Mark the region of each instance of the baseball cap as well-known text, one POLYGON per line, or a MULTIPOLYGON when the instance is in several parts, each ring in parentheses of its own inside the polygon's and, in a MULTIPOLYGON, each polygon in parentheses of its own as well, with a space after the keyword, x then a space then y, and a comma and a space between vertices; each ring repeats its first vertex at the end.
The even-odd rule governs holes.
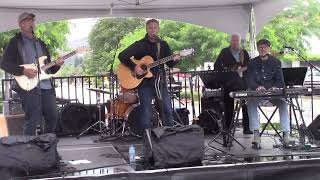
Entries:
POLYGON ((32 13, 24 12, 23 13, 19 15, 18 19, 18 23, 20 23, 20 22, 28 17, 34 18, 36 16, 32 13))
POLYGON ((257 46, 262 45, 266 45, 270 47, 271 47, 271 44, 269 40, 265 39, 261 39, 257 42, 257 46))

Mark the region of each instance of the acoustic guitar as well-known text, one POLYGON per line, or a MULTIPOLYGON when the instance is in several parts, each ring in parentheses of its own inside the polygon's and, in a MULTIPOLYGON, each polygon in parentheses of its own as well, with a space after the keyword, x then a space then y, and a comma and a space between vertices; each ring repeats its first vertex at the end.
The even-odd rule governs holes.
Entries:
MULTIPOLYGON (((139 60, 131 59, 132 62, 141 67, 144 71, 143 75, 138 75, 134 72, 129 69, 128 67, 123 64, 120 64, 118 69, 117 76, 120 84, 123 88, 128 89, 133 89, 137 87, 143 80, 145 78, 149 78, 153 77, 153 75, 150 70, 150 69, 158 66, 172 60, 175 55, 172 55, 167 57, 154 61, 152 57, 150 56, 145 56, 141 59, 139 60)), ((179 52, 178 54, 182 57, 186 57, 191 55, 194 53, 194 49, 190 48, 191 49, 185 49, 179 52)))
MULTIPOLYGON (((19 85, 23 90, 29 91, 35 88, 38 84, 38 76, 34 77, 35 78, 30 78, 24 75, 20 75, 22 76, 14 76, 15 79, 19 85)), ((39 75, 40 81, 47 79, 49 79, 54 75, 52 74, 48 74, 47 71, 50 68, 55 65, 56 65, 56 61, 53 61, 47 64, 45 64, 45 60, 47 59, 47 56, 42 56, 37 60, 39 61, 41 73, 39 75)), ((82 47, 81 48, 77 48, 76 50, 69 53, 61 57, 64 61, 65 60, 79 53, 82 53, 88 50, 88 48, 82 47)), ((34 64, 24 64, 19 66, 23 66, 25 68, 31 68, 37 70, 37 63, 32 63, 34 64)))

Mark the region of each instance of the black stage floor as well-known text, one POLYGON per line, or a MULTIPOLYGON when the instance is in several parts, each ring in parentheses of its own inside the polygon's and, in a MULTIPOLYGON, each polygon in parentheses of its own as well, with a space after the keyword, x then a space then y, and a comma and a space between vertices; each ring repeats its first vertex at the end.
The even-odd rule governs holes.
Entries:
MULTIPOLYGON (((116 138, 104 140, 104 142, 97 141, 100 137, 97 135, 93 135, 89 136, 84 136, 79 139, 72 137, 64 137, 59 139, 58 151, 61 156, 64 163, 65 176, 100 176, 114 174, 124 174, 141 172, 150 172, 148 171, 134 171, 127 162, 128 160, 128 149, 131 144, 136 145, 136 156, 142 156, 142 140, 136 137, 116 138)), ((210 148, 205 148, 205 156, 202 161, 204 166, 220 165, 236 165, 250 163, 270 163, 282 161, 302 161, 308 159, 316 158, 320 157, 320 150, 316 148, 305 150, 298 148, 285 149, 275 145, 280 144, 279 139, 271 134, 262 136, 262 150, 255 150, 251 148, 251 142, 254 135, 243 135, 241 129, 238 129, 236 133, 236 139, 245 146, 245 150, 235 143, 234 142, 230 150, 214 142, 212 145, 216 148, 221 150, 226 153, 222 153, 210 148)), ((214 135, 206 135, 205 146, 212 139, 214 135)), ((143 170, 141 167, 137 166, 138 170, 143 170)))

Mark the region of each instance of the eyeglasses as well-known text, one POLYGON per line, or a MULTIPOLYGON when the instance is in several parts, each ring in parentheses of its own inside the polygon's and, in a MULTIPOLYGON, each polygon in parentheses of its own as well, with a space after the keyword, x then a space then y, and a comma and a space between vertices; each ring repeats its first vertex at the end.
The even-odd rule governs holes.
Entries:
POLYGON ((28 17, 23 20, 24 21, 35 21, 35 18, 29 17, 28 17))

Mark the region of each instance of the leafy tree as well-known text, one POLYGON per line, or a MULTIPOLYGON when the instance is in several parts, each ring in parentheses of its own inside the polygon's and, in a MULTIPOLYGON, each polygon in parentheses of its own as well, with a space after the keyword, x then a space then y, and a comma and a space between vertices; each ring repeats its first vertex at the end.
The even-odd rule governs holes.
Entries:
MULTIPOLYGON (((264 38, 268 38, 272 44, 272 48, 274 52, 278 52, 283 49, 283 45, 289 45, 296 48, 296 49, 305 56, 310 48, 310 45, 307 39, 313 37, 320 37, 320 1, 316 0, 306 0, 302 1, 300 0, 296 0, 294 5, 282 12, 263 28, 263 30, 258 34, 257 39, 264 38)), ((291 56, 286 56, 282 59, 288 59, 293 60, 297 58, 288 58, 291 56)))
POLYGON ((165 20, 161 22, 161 31, 160 35, 166 40, 171 47, 173 51, 177 51, 188 48, 194 48, 195 52, 194 56, 180 62, 178 66, 182 70, 189 70, 194 69, 200 65, 207 61, 211 61, 215 60, 219 53, 222 48, 228 46, 228 35, 225 33, 219 32, 213 29, 191 24, 179 22, 169 20, 165 20))
POLYGON ((93 28, 89 35, 89 43, 92 50, 92 56, 88 58, 84 61, 83 69, 86 74, 95 74, 98 72, 103 73, 101 72, 106 72, 109 70, 109 66, 112 60, 115 56, 115 53, 118 48, 118 44, 123 37, 129 33, 143 26, 146 20, 139 18, 103 18, 98 21, 93 28))

